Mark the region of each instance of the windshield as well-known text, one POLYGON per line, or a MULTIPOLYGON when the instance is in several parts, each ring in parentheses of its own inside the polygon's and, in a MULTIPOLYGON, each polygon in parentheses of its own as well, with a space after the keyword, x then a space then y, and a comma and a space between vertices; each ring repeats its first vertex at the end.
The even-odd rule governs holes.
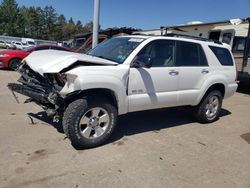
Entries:
POLYGON ((23 50, 26 51, 32 51, 34 47, 35 46, 29 46, 31 47, 27 47, 23 50))
POLYGON ((35 43, 31 41, 28 41, 27 44, 31 45, 35 45, 35 43))
POLYGON ((90 55, 106 59, 117 62, 117 63, 122 64, 130 54, 144 39, 140 38, 128 37, 116 37, 118 38, 113 38, 109 40, 105 41, 101 43, 95 48, 87 53, 90 55))

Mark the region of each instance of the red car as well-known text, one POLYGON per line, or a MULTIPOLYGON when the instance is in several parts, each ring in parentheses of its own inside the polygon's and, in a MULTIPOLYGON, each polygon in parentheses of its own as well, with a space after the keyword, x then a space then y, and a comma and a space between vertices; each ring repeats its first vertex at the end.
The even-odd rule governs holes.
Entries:
POLYGON ((29 49, 23 50, 12 50, 0 51, 0 68, 8 68, 12 70, 16 70, 22 60, 23 59, 31 53, 31 52, 41 50, 46 50, 50 49, 55 50, 69 51, 73 52, 72 51, 71 49, 60 46, 52 45, 38 45, 38 46, 27 48, 29 49))

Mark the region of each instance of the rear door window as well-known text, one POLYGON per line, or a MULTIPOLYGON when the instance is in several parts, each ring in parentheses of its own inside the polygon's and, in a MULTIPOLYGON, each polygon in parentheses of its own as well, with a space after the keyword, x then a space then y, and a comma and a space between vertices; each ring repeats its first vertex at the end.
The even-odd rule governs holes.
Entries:
POLYGON ((207 66, 208 64, 203 50, 200 44, 196 43, 181 41, 177 41, 177 55, 176 53, 177 66, 207 66))
POLYGON ((213 46, 209 46, 209 47, 215 55, 219 61, 221 65, 228 66, 233 66, 233 62, 231 54, 228 49, 224 48, 217 47, 213 46))

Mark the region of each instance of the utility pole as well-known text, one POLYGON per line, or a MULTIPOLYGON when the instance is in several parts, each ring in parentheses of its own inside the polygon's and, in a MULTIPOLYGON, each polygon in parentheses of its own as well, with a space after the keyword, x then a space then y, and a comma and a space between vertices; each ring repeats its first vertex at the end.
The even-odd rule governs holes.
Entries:
POLYGON ((96 47, 98 43, 99 26, 99 22, 100 8, 100 0, 94 0, 94 10, 93 25, 93 29, 92 44, 92 48, 96 47))

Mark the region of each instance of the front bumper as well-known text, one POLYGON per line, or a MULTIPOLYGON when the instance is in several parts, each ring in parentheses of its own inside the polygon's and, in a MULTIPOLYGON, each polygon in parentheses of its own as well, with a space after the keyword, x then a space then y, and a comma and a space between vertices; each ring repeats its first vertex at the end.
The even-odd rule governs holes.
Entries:
POLYGON ((22 84, 13 83, 9 83, 7 86, 12 92, 16 92, 26 96, 30 98, 29 101, 32 101, 47 108, 54 108, 58 107, 62 105, 62 99, 58 93, 57 89, 54 86, 47 78, 42 76, 35 72, 26 65, 22 65, 18 71, 21 73, 21 77, 17 80, 22 84))
POLYGON ((38 103, 43 105, 50 104, 50 101, 48 99, 49 94, 48 94, 43 91, 39 90, 34 87, 31 87, 27 85, 25 85, 14 83, 10 83, 9 82, 8 87, 11 91, 16 92, 31 98, 34 101, 38 103))

